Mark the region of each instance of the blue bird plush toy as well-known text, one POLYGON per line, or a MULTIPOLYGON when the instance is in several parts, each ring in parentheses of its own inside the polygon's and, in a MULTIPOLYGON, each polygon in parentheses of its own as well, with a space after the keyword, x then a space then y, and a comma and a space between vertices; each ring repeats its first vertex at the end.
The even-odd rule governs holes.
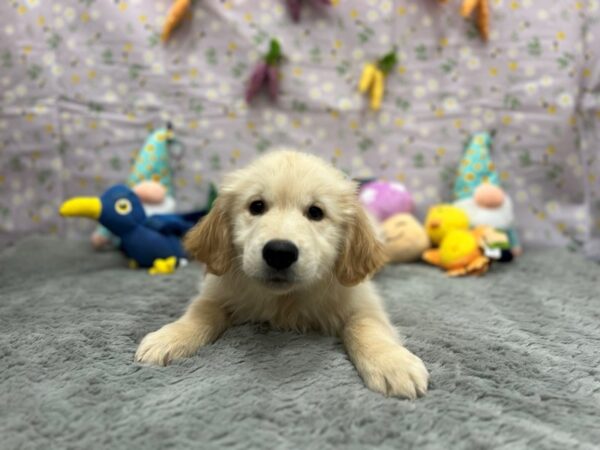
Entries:
POLYGON ((125 185, 115 185, 110 188, 99 197, 78 197, 70 199, 63 203, 60 209, 60 215, 70 217, 85 217, 94 219, 120 239, 120 248, 130 260, 131 266, 149 268, 149 274, 165 274, 173 272, 177 266, 187 262, 185 253, 180 239, 206 212, 202 211, 185 214, 160 214, 147 217, 141 202, 135 193, 125 185))

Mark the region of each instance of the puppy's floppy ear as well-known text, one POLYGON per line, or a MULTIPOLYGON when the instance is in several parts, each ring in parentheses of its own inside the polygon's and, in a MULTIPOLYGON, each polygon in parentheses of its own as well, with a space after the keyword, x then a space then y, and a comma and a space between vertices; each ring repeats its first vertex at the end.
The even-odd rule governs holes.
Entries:
POLYGON ((347 237, 336 265, 336 275, 341 285, 350 286, 356 285, 375 272, 385 264, 386 258, 384 250, 382 245, 376 237, 371 224, 361 205, 357 202, 355 206, 356 211, 354 220, 350 225, 348 230, 347 237))
POLYGON ((233 259, 235 255, 232 241, 230 220, 226 206, 225 198, 218 197, 213 204, 209 213, 187 233, 184 239, 184 246, 189 255, 194 259, 205 263, 209 272, 218 275, 222 275, 230 269, 233 259))

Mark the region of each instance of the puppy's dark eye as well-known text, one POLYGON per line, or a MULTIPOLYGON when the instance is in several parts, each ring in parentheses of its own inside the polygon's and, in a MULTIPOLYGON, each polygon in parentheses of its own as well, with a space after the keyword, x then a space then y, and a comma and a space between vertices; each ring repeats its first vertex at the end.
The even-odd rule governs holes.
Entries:
POLYGON ((307 217, 311 220, 315 221, 319 221, 323 219, 324 215, 323 211, 320 207, 313 205, 308 208, 307 213, 307 217))
POLYGON ((263 214, 266 210, 266 205, 264 201, 262 200, 254 200, 249 206, 249 210, 252 215, 259 215, 263 214))

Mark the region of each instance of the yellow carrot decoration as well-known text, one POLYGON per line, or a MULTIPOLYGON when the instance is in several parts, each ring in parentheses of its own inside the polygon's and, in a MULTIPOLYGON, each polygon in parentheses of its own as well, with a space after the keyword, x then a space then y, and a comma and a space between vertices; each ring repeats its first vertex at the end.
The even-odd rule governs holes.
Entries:
POLYGON ((372 110, 376 111, 380 109, 383 96, 384 92, 384 80, 385 76, 381 70, 376 70, 373 82, 373 86, 371 92, 371 99, 370 106, 372 110))
POLYGON ((165 42, 169 39, 172 33, 175 29, 181 22, 191 7, 191 0, 175 0, 168 12, 164 23, 161 38, 162 41, 165 42))
POLYGON ((378 69, 373 63, 369 63, 364 66, 361 78, 359 84, 359 92, 363 93, 367 92, 371 86, 374 80, 375 74, 378 69))
POLYGON ((364 93, 370 92, 370 108, 375 111, 379 110, 381 107, 385 86, 385 77, 392 69, 396 63, 395 49, 393 51, 385 55, 376 64, 372 63, 365 64, 359 83, 359 92, 364 93))

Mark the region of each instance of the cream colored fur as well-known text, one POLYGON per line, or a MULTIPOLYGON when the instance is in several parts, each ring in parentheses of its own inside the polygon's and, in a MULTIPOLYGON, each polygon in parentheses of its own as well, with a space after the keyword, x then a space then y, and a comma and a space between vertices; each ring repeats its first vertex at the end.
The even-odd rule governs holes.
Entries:
POLYGON ((427 391, 428 373, 421 360, 404 347, 383 309, 380 298, 368 278, 384 263, 385 257, 368 218, 357 201, 355 185, 340 172, 315 156, 291 151, 275 151, 262 157, 252 164, 229 175, 225 180, 212 210, 186 237, 186 246, 190 254, 207 265, 208 273, 202 283, 200 296, 190 304, 183 317, 144 337, 137 351, 136 361, 164 365, 175 359, 192 356, 202 346, 213 342, 229 326, 249 321, 267 322, 276 328, 301 331, 315 330, 342 338, 350 357, 368 387, 383 394, 415 398, 427 391), (298 261, 288 270, 289 282, 272 283, 269 278, 269 269, 262 258, 262 248, 270 239, 283 239, 293 241, 299 249, 298 261), (264 214, 252 215, 248 210, 250 203, 259 198, 268 206, 264 214), (324 210, 324 218, 319 221, 310 220, 306 212, 312 204, 324 210))

